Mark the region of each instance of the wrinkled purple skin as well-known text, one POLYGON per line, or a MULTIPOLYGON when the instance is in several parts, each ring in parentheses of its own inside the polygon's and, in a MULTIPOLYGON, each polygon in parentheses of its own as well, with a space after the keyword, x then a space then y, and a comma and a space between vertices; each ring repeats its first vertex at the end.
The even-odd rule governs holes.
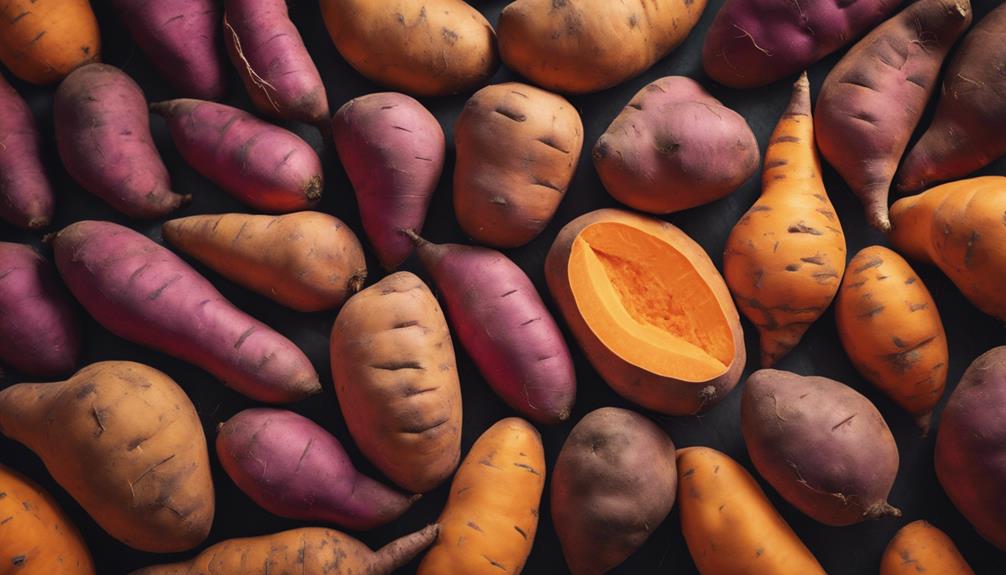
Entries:
POLYGON ((208 100, 220 100, 226 95, 227 81, 223 66, 223 56, 221 48, 222 13, 216 0, 112 0, 112 6, 116 9, 132 37, 160 74, 184 96, 208 100))
POLYGON ((94 319, 118 336, 192 363, 208 371, 228 386, 258 401, 277 403, 297 401, 320 391, 318 376, 310 361, 292 341, 236 308, 220 294, 212 284, 173 253, 133 230, 110 222, 82 221, 71 225, 57 233, 52 243, 58 270, 72 293, 94 319))
POLYGON ((414 243, 400 230, 407 229, 421 231, 431 199, 442 173, 445 155, 445 135, 435 117, 415 99, 400 93, 376 93, 354 99, 342 106, 333 118, 333 133, 340 160, 355 190, 364 229, 382 264, 387 270, 395 270, 414 251, 414 243))
POLYGON ((276 515, 297 520, 329 522, 352 530, 367 530, 389 523, 403 514, 416 499, 408 497, 358 472, 337 439, 316 423, 291 411, 269 408, 256 408, 242 411, 221 426, 216 443, 218 457, 225 470, 238 487, 263 508, 276 515))
POLYGON ((711 78, 724 85, 739 88, 759 87, 796 74, 855 39, 878 24, 900 4, 900 0, 805 0, 801 2, 772 0, 727 0, 717 14, 705 38, 702 55, 704 69, 711 78))
POLYGON ((779 370, 763 369, 751 374, 744 387, 741 408, 742 433, 753 463, 761 475, 790 503, 809 516, 826 525, 842 526, 887 516, 900 516, 901 512, 886 502, 899 468, 899 453, 893 437, 881 414, 868 399, 844 384, 822 377, 806 377, 779 370))
POLYGON ((259 111, 280 119, 295 120, 321 126, 327 131, 330 113, 326 91, 318 70, 306 48, 299 32, 288 16, 286 0, 225 0, 224 40, 231 60, 241 76, 251 99, 259 111))
POLYGON ((72 371, 77 364, 80 354, 80 327, 70 301, 51 264, 28 246, 12 243, 0 242, 0 361, 27 375, 42 377, 56 377, 72 371))
POLYGON ((559 328, 530 280, 520 268, 500 252, 485 248, 452 244, 433 244, 417 237, 417 252, 424 266, 432 277, 447 310, 447 315, 457 337, 491 388, 513 409, 541 424, 553 424, 567 420, 575 400, 576 386, 574 369, 570 354, 559 328))
POLYGON ((1006 377, 1006 345, 992 349, 976 359, 965 372, 960 382, 950 397, 941 417, 935 451, 936 474, 945 491, 956 507, 983 537, 1000 549, 1006 551, 1006 498, 1003 490, 1006 485, 1006 377))
POLYGON ((309 144, 292 132, 261 120, 242 110, 221 104, 191 99, 181 99, 152 104, 151 110, 165 118, 176 146, 185 160, 202 175, 215 183, 237 199, 260 211, 272 213, 284 213, 309 209, 317 204, 323 191, 323 170, 319 156, 309 144))
POLYGON ((188 198, 172 192, 169 174, 156 149, 150 130, 147 103, 140 87, 127 75, 117 68, 102 64, 89 64, 74 71, 59 85, 54 100, 54 123, 59 154, 68 172, 83 187, 129 217, 140 219, 159 218, 178 208, 188 198))
POLYGON ((40 136, 35 121, 27 104, 0 73, 0 163, 0 217, 15 226, 25 229, 40 229, 48 226, 52 219, 54 207, 53 191, 40 156, 40 136))

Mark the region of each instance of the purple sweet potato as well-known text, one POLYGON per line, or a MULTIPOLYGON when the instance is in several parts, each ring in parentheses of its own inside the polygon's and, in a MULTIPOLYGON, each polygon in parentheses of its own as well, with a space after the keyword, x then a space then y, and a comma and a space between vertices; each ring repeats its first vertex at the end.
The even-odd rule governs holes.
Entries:
POLYGON ((279 516, 301 520, 331 522, 348 529, 365 530, 389 523, 407 510, 415 500, 379 483, 357 471, 337 439, 316 423, 291 411, 269 408, 255 408, 240 412, 220 427, 216 443, 218 458, 231 479, 260 506, 279 516))
POLYGON ((0 242, 0 361, 28 375, 43 377, 57 376, 69 372, 77 364, 80 354, 80 329, 74 310, 51 264, 28 246, 12 243, 0 242))
POLYGON ((936 474, 946 493, 957 508, 980 534, 999 549, 1006 551, 1006 500, 1003 496, 1003 487, 1006 483, 1006 408, 1006 345, 992 349, 976 359, 965 372, 942 413, 935 449, 936 474))
POLYGON ((727 0, 719 10, 705 37, 702 55, 703 67, 710 77, 721 84, 738 88, 752 88, 766 85, 800 72, 819 60, 832 53, 875 26, 901 4, 899 0, 817 0, 786 2, 775 0, 727 0))
POLYGON ((162 217, 180 206, 188 198, 173 192, 168 171, 160 157, 151 135, 146 99, 140 87, 127 75, 117 68, 102 64, 89 64, 74 71, 59 85, 54 100, 54 123, 59 154, 69 174, 86 189, 129 217, 147 219, 162 217))
POLYGON ((74 296, 97 321, 116 335, 194 364, 208 371, 227 385, 255 400, 275 403, 297 401, 321 390, 317 372, 302 351, 290 340, 236 308, 220 294, 212 284, 173 253, 133 230, 110 222, 82 221, 71 225, 56 234, 52 242, 57 268, 74 296))
POLYGON ((112 4, 132 37, 159 73, 184 96, 209 100, 219 100, 226 94, 227 80, 222 64, 221 39, 222 14, 217 0, 112 0, 112 4))
POLYGON ((13 87, 0 75, 0 125, 0 217, 15 226, 26 229, 37 229, 47 227, 52 219, 54 207, 53 190, 40 157, 40 135, 30 109, 13 87))
POLYGON ((409 231, 417 246, 417 253, 433 280, 445 304, 450 322, 458 339, 492 389, 512 408, 539 423, 552 424, 567 419, 575 401, 576 385, 574 369, 570 353, 560 330, 531 281, 523 271, 503 254, 492 249, 454 244, 432 244, 409 231))
POLYGON ((323 192, 323 170, 319 156, 309 144, 292 132, 261 120, 242 110, 221 104, 191 99, 180 99, 151 104, 151 110, 166 119, 173 139, 182 156, 197 171, 236 198, 258 210, 275 214, 308 209, 316 205, 323 192))
POLYGON ((288 16, 286 0, 225 0, 224 38, 231 61, 237 69, 254 104, 259 111, 280 119, 301 121, 319 126, 329 121, 329 106, 326 91, 317 68, 306 48, 299 32, 288 16))
POLYGON ((900 516, 902 512, 888 504, 887 499, 898 471, 899 455, 893 436, 880 413, 868 399, 844 384, 822 377, 806 377, 778 370, 762 369, 751 375, 745 384, 741 407, 741 423, 743 436, 752 461, 759 472, 787 501, 809 516, 826 525, 843 526, 887 516, 900 516))
POLYGON ((403 94, 387 92, 366 95, 349 101, 338 110, 333 120, 333 133, 340 160, 354 188, 364 229, 382 265, 389 270, 397 268, 414 250, 413 242, 400 231, 406 228, 421 232, 429 204, 443 170, 445 154, 445 135, 435 117, 416 100, 403 94))
POLYGON ((822 156, 834 167, 865 206, 867 220, 872 227, 885 232, 891 228, 888 213, 888 194, 900 159, 934 89, 941 65, 949 49, 972 21, 972 10, 968 0, 918 0, 874 30, 853 47, 831 71, 824 82, 815 109, 815 133, 822 156))

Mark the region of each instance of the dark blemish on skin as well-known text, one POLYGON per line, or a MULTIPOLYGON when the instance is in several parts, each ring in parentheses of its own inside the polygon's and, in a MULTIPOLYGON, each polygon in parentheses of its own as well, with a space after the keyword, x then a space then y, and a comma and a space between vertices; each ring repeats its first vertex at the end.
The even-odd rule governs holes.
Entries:
POLYGON ((915 85, 923 89, 923 90, 927 90, 927 87, 923 78, 918 76, 910 76, 906 78, 906 81, 915 85))
POLYGON ((928 303, 909 303, 909 310, 912 312, 923 310, 928 308, 928 303))
POLYGON ((687 470, 682 474, 682 478, 689 478, 695 474, 695 470, 696 469, 692 468, 687 470))
MULTIPOLYGON (((89 382, 79 388, 75 394, 75 398, 78 400, 82 400, 87 396, 95 392, 96 387, 94 383, 89 382)), ((2 494, 0 494, 0 498, 2 498, 2 494)))
POLYGON ((520 324, 521 327, 526 326, 534 322, 542 320, 541 319, 541 317, 536 317, 528 320, 520 324))
POLYGON ((562 148, 554 139, 550 138, 538 138, 537 141, 564 154, 569 154, 568 150, 562 148))
POLYGON ((659 153, 666 155, 674 154, 681 147, 679 143, 659 138, 655 138, 654 142, 654 146, 659 153))
POLYGON ((802 140, 798 137, 790 136, 780 136, 773 140, 770 144, 785 143, 798 143, 802 140))
POLYGON ((245 330, 238 338, 233 346, 235 350, 239 349, 251 334, 256 330, 256 326, 252 326, 245 330))
POLYGON ((493 111, 513 121, 518 122, 523 122, 527 119, 525 115, 515 110, 501 106, 499 106, 493 111))
POLYGON ((393 371, 397 371, 406 369, 421 370, 426 370, 417 360, 405 360, 403 361, 392 361, 370 365, 372 368, 380 370, 393 371))
POLYGON ((514 528, 526 541, 528 538, 527 533, 522 529, 518 526, 515 525, 514 528))
POLYGON ((170 18, 163 23, 163 25, 165 25, 169 24, 178 20, 181 20, 185 18, 185 14, 180 14, 170 18))
POLYGON ((484 532, 479 526, 478 524, 472 521, 467 521, 466 526, 476 531, 480 532, 484 532))
POLYGON ((840 427, 849 423, 856 415, 857 414, 853 414, 848 417, 832 427, 832 431, 836 430, 840 427))
POLYGON ((542 180, 536 178, 534 184, 539 186, 548 188, 560 193, 564 192, 561 188, 549 182, 542 180))
POLYGON ((795 272, 799 270, 801 266, 799 265, 801 264, 790 264, 785 267, 785 270, 791 272, 795 272))
POLYGON ((886 279, 890 276, 877 274, 876 279, 878 281, 882 281, 886 279))
POLYGON ((628 22, 630 28, 634 28, 638 26, 638 17, 635 13, 629 17, 628 22))
POLYGON ((507 297, 519 291, 518 289, 514 289, 509 291, 508 291, 500 296, 498 297, 504 298, 502 297, 507 297))
POLYGON ((756 557, 760 557, 762 556, 764 552, 764 548, 762 547, 758 547, 760 548, 756 549, 756 557))
POLYGON ((454 31, 447 28, 442 28, 442 37, 448 44, 452 46, 456 43, 460 36, 454 31))
POLYGON ((880 313, 885 309, 885 305, 879 305, 856 317, 863 319, 868 319, 873 317, 880 313))
POLYGON ((506 567, 502 564, 494 560, 483 554, 483 558, 487 560, 492 566, 504 571, 507 571, 506 567))
POLYGON ((816 265, 823 265, 824 263, 822 258, 818 256, 809 257, 801 258, 802 262, 808 263, 816 265))
POLYGON ((964 263, 966 267, 970 267, 971 265, 975 245, 981 236, 977 230, 973 230, 970 235, 967 243, 965 252, 964 263))
POLYGON ((399 323, 394 325, 392 329, 401 329, 415 326, 419 325, 419 322, 415 320, 409 321, 399 323))
POLYGON ((778 160, 774 160, 765 164, 764 168, 765 170, 772 169, 772 168, 784 166, 788 164, 788 160, 782 159, 778 160))
POLYGON ((854 270, 855 273, 860 273, 869 269, 873 268, 878 267, 883 264, 883 259, 876 257, 874 257, 861 266, 854 270))
POLYGON ((835 221, 835 214, 830 210, 822 208, 818 208, 814 211, 816 211, 822 215, 830 221, 835 221))
POLYGON ((774 210, 772 207, 763 205, 756 205, 749 209, 749 213, 766 212, 774 210))
POLYGON ((788 233, 805 233, 817 236, 823 235, 821 231, 813 227, 806 225, 803 221, 791 226, 787 229, 788 233))
POLYGON ((413 131, 407 128, 401 126, 393 125, 392 128, 395 129, 409 133, 413 133, 413 131))
POLYGON ((531 473, 535 475, 542 475, 536 469, 529 465, 521 463, 514 463, 513 465, 520 468, 524 469, 531 473))
POLYGON ((47 32, 45 31, 40 31, 29 43, 29 45, 33 45, 39 41, 42 37, 44 37, 47 32))
POLYGON ((762 281, 764 276, 764 270, 759 270, 754 273, 754 285, 755 289, 760 289, 762 285, 762 281))
POLYGON ((27 557, 23 555, 19 555, 12 558, 12 564, 16 567, 22 567, 27 561, 27 557))
POLYGON ((9 24, 14 24, 24 17, 29 15, 30 13, 29 11, 25 11, 10 20, 9 24))
POLYGON ((896 347, 903 348, 907 347, 907 343, 906 343, 898 337, 893 335, 892 340, 896 347))
POLYGON ((160 287, 150 294, 149 294, 147 299, 150 301, 154 301, 170 286, 182 278, 181 274, 177 274, 163 284, 160 287))
MULTIPOLYGON (((641 105, 637 103, 629 103, 626 107, 641 111, 643 109, 641 105)), ((1004 214, 1004 221, 1006 221, 1006 214, 1004 214)))
POLYGON ((775 181, 787 179, 787 176, 784 174, 777 174, 772 177, 773 178, 771 179, 775 181))
POLYGON ((911 277, 904 281, 905 285, 910 285, 914 284, 917 280, 917 278, 915 277, 911 277))

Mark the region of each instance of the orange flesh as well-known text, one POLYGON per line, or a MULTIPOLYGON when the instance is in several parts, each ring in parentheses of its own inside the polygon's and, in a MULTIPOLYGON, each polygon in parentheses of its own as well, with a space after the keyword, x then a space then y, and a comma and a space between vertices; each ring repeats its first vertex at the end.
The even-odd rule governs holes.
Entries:
POLYGON ((568 278, 577 308, 590 329, 606 347, 623 360, 658 375, 689 381, 707 381, 725 372, 735 355, 731 328, 713 291, 684 255, 672 245, 644 231, 621 223, 605 222, 591 225, 583 229, 573 242, 568 269, 568 278))

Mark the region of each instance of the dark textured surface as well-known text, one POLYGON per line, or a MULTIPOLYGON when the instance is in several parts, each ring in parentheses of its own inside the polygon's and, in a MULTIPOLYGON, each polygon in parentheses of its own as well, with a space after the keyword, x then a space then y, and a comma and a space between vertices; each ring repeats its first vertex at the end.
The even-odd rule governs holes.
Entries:
MULTIPOLYGON (((781 369, 829 377, 849 384, 874 401, 892 428, 901 454, 901 468, 890 501, 904 511, 904 517, 844 528, 825 527, 800 514, 767 488, 771 499, 831 575, 876 573, 884 546, 901 524, 925 518, 950 534, 979 575, 1006 573, 1006 555, 981 539, 949 502, 936 480, 932 460, 935 433, 923 439, 908 416, 856 374, 841 348, 830 309, 808 332, 800 346, 777 366, 781 369)), ((530 245, 507 252, 531 277, 554 312, 543 278, 543 262, 551 242, 563 224, 586 211, 616 205, 601 187, 588 156, 594 142, 633 94, 653 79, 679 73, 697 78, 714 95, 746 117, 763 148, 790 95, 790 79, 759 90, 737 91, 716 87, 702 74, 699 57, 703 35, 721 1, 712 0, 695 31, 682 46, 643 75, 609 91, 571 99, 584 118, 585 144, 580 166, 553 223, 530 245)), ((197 265, 236 305, 289 336, 306 351, 323 377, 324 394, 292 407, 336 433, 362 471, 378 476, 354 447, 339 413, 329 374, 328 337, 335 313, 299 314, 241 288, 197 265)), ((202 418, 211 446, 217 424, 254 403, 227 389, 199 369, 116 338, 90 319, 85 322, 85 363, 115 359, 137 360, 165 371, 189 393, 202 418)), ((936 268, 915 266, 939 305, 951 347, 948 389, 952 389, 970 361, 993 346, 1006 343, 1003 325, 977 311, 936 268)), ((38 459, 18 444, 0 438, 0 461, 25 473, 51 491, 72 516, 94 553, 99 573, 117 575, 145 565, 185 559, 192 554, 160 556, 132 551, 107 536, 51 479, 38 459)), ((52 90, 13 83, 30 102, 45 135, 44 151, 58 194, 56 229, 80 219, 107 219, 128 224, 160 240, 159 224, 129 222, 76 185, 60 166, 55 150, 50 110, 52 90)), ((316 0, 293 0, 290 10, 328 87, 333 112, 349 98, 381 89, 358 76, 338 55, 326 34, 316 0)), ((702 417, 657 418, 679 447, 704 444, 725 451, 752 470, 739 429, 739 389, 702 417)), ((233 485, 214 460, 214 476, 217 489, 217 518, 207 545, 228 538, 269 533, 304 525, 275 517, 256 506, 233 485)), ((729 229, 754 201, 760 188, 756 177, 727 199, 666 218, 700 241, 718 265, 729 229)), ((615 572, 629 574, 687 574, 696 573, 682 538, 676 509, 653 535, 647 545, 615 572)), ((162 120, 152 118, 154 133, 178 192, 193 194, 194 202, 177 215, 248 210, 189 169, 171 144, 162 120)), ((102 27, 105 62, 124 68, 141 84, 151 101, 173 97, 170 87, 157 77, 104 2, 96 2, 102 27)), ((464 400, 464 451, 494 422, 513 413, 487 388, 473 364, 458 348, 464 400)), ((629 406, 604 384, 573 345, 580 394, 570 422, 542 430, 549 466, 553 462, 568 431, 587 412, 605 405, 629 406)), ((849 255, 884 238, 867 228, 859 204, 832 170, 825 168, 825 181, 847 235, 849 255)), ((320 210, 333 213, 361 232, 353 193, 330 145, 324 150, 327 184, 320 210)), ((447 484, 427 495, 400 520, 384 528, 356 535, 374 547, 435 520, 447 496, 447 484)), ((453 217, 450 194, 453 153, 452 148, 427 221, 426 235, 434 241, 465 241, 453 217)), ((523 573, 540 575, 566 572, 545 500, 534 550, 523 573)), ((423 100, 441 122, 450 140, 453 126, 466 96, 423 100)), ((832 55, 809 70, 814 95, 839 55, 832 55)), ((0 240, 30 242, 41 247, 40 235, 23 233, 0 223, 0 240)), ((231 72, 229 103, 251 109, 237 75, 231 72)), ((750 323, 744 321, 750 371, 757 367, 757 335, 750 323)), ((494 23, 506 1, 495 0, 477 4, 494 23)), ((320 150, 323 141, 315 130, 300 125, 294 128, 320 150)), ((976 18, 985 14, 999 2, 976 0, 976 18)), ((981 173, 1006 175, 1006 161, 1001 160, 981 173)), ((371 284, 381 272, 370 253, 371 284)), ((8 373, 3 386, 21 380, 17 374, 8 373)), ((501 81, 515 77, 505 69, 495 79, 501 81)), ((412 259, 405 268, 420 271, 412 259)))

